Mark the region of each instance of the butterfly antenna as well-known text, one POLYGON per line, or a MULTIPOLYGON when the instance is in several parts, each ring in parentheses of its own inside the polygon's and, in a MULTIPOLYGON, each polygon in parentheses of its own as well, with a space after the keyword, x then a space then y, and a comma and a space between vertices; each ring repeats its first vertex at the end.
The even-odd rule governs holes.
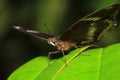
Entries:
POLYGON ((49 34, 51 34, 48 28, 46 23, 45 22, 43 23, 47 30, 49 34))

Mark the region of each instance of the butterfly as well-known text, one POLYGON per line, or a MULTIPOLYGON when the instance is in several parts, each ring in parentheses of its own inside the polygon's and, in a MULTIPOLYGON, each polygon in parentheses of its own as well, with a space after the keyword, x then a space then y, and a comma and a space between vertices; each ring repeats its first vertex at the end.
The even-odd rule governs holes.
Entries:
POLYGON ((76 22, 73 24, 60 35, 58 36, 56 36, 44 33, 39 32, 34 30, 25 29, 24 27, 18 26, 13 26, 15 30, 16 29, 23 32, 36 37, 47 41, 50 44, 56 47, 58 51, 52 52, 51 51, 48 55, 56 53, 61 52, 63 53, 63 57, 64 55, 64 51, 68 51, 69 50, 73 47, 77 48, 79 46, 85 44, 93 43, 99 41, 104 34, 108 31, 115 27, 117 25, 116 20, 116 16, 120 9, 120 4, 118 3, 116 4, 114 4, 99 10, 97 10, 80 19, 76 22))

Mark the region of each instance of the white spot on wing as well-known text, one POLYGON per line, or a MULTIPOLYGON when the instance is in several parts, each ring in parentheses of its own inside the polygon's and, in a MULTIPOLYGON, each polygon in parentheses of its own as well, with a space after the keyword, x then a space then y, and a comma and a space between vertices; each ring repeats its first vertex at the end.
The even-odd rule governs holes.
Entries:
POLYGON ((83 21, 96 21, 101 19, 101 17, 88 17, 90 18, 85 18, 81 20, 83 21))
MULTIPOLYGON (((97 28, 95 26, 91 26, 91 28, 90 26, 88 31, 87 35, 88 33, 87 38, 92 40, 94 36, 95 32, 97 28)), ((95 24, 90 24, 93 25, 95 24)))
POLYGON ((27 32, 34 33, 39 33, 39 32, 31 30, 26 30, 27 32))
POLYGON ((21 27, 17 26, 13 27, 16 29, 21 29, 21 27))

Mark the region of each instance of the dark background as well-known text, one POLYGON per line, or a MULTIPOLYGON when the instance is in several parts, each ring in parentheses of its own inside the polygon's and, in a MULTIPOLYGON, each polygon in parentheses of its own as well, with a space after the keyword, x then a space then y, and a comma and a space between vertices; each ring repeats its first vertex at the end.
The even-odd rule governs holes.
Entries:
MULTIPOLYGON (((0 80, 6 80, 7 78, 10 74, 11 73, 21 65, 30 60, 34 58, 42 55, 47 56, 48 52, 51 51, 52 51, 53 47, 50 46, 47 42, 33 37, 20 32, 13 29, 12 27, 13 25, 17 25, 22 26, 29 29, 33 29, 41 32, 48 33, 47 29, 46 28, 43 24, 45 22, 51 33, 52 34, 57 35, 61 34, 64 30, 76 21, 87 14, 99 8, 102 8, 110 4, 115 3, 120 1, 120 0, 74 0, 1 0, 0 3, 0 80)), ((115 43, 116 43, 120 42, 120 36, 119 38, 120 31, 120 27, 118 26, 118 27, 110 32, 108 32, 108 34, 107 38, 105 37, 100 41, 100 45, 105 46, 115 43)), ((119 26, 120 22, 120 17, 119 19, 120 14, 118 14, 117 18, 118 24, 119 26)))

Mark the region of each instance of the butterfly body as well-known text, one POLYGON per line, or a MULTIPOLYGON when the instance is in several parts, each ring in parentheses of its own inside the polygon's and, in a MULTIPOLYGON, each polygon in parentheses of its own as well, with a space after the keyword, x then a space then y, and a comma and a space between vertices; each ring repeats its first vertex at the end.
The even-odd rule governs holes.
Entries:
POLYGON ((76 44, 71 42, 65 41, 63 41, 56 38, 58 37, 56 37, 48 39, 48 43, 56 47, 57 47, 58 50, 62 51, 66 51, 71 49, 71 47, 76 47, 76 44))

